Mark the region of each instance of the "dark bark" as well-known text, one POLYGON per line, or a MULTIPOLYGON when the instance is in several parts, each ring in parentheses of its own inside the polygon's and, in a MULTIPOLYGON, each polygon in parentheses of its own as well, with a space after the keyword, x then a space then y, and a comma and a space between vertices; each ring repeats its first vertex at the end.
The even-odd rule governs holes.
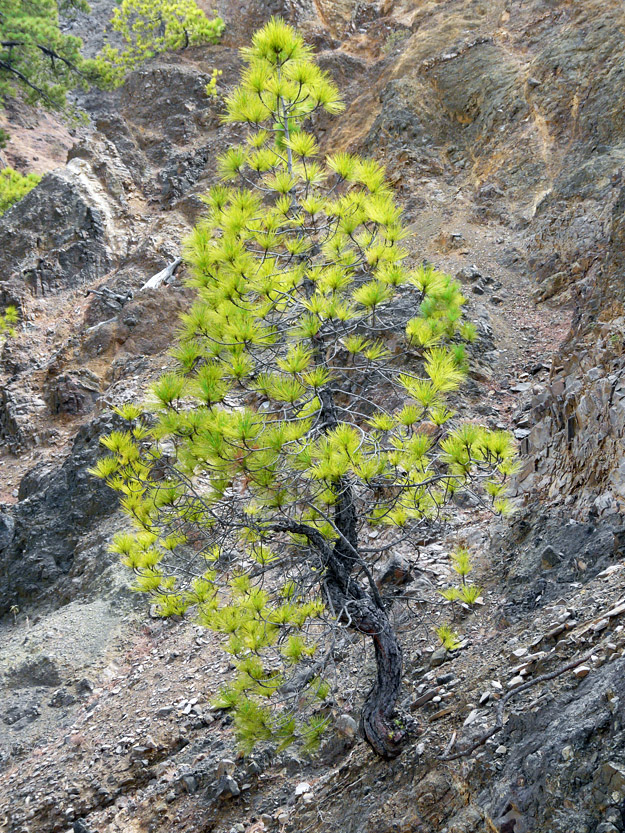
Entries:
POLYGON ((344 586, 330 565, 326 579, 326 591, 331 604, 340 619, 352 628, 371 637, 374 644, 377 672, 377 677, 365 700, 361 712, 360 728, 364 738, 377 755, 390 760, 401 753, 407 734, 392 723, 403 674, 403 662, 402 651, 386 612, 353 578, 344 586))
MULTIPOLYGON (((331 549, 325 554, 326 574, 326 592, 337 616, 351 627, 373 639, 377 669, 377 677, 363 704, 360 723, 361 733, 377 755, 387 759, 396 757, 401 752, 406 735, 392 723, 403 674, 402 651, 379 594, 371 579, 368 593, 352 576, 355 566, 359 567, 370 576, 358 551, 357 514, 354 490, 348 478, 341 478, 336 485, 335 524, 340 536, 331 549)), ((332 392, 327 390, 321 393, 323 429, 328 430, 338 425, 332 392)))

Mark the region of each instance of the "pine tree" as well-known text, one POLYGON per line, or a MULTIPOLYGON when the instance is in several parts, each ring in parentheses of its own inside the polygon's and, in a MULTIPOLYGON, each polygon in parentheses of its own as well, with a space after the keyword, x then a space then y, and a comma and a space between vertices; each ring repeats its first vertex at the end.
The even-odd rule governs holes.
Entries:
POLYGON ((80 51, 82 44, 80 38, 64 34, 59 27, 59 10, 65 11, 72 9, 85 11, 89 8, 85 0, 68 0, 60 4, 55 0, 0 0, 0 104, 10 97, 23 93, 26 103, 41 103, 49 109, 61 109, 65 106, 67 91, 86 84, 81 68, 84 61, 80 51))
MULTIPOLYGON (((475 328, 463 319, 461 289, 451 278, 430 267, 411 268, 403 243, 406 233, 383 168, 375 161, 340 152, 323 159, 311 129, 317 112, 339 113, 343 108, 336 87, 315 63, 301 37, 281 20, 272 19, 243 51, 245 66, 241 83, 227 99, 225 121, 240 126, 245 139, 218 160, 222 181, 206 197, 208 212, 187 241, 186 258, 197 294, 173 352, 177 366, 152 386, 148 416, 143 405, 131 404, 118 409, 131 425, 102 439, 109 452, 94 470, 118 491, 132 527, 115 538, 114 549, 135 573, 135 589, 150 594, 164 616, 192 611, 205 626, 220 634, 238 672, 232 684, 224 686, 214 702, 232 710, 238 740, 245 751, 261 740, 314 747, 327 723, 332 686, 328 671, 335 642, 347 628, 372 640, 378 673, 361 711, 361 732, 376 753, 389 759, 400 753, 407 736, 395 711, 402 678, 402 651, 372 571, 375 560, 399 547, 414 547, 426 528, 444 516, 455 492, 470 488, 497 513, 508 512, 505 485, 516 464, 512 436, 459 420, 453 412, 454 396, 467 372, 464 342, 475 339, 475 328)), ((444 632, 444 644, 457 644, 452 633, 444 632)))
POLYGON ((183 49, 191 45, 214 44, 218 42, 225 28, 223 20, 217 16, 210 20, 193 0, 124 0, 114 10, 111 22, 111 29, 118 34, 123 42, 122 48, 105 44, 94 64, 107 86, 119 86, 129 72, 158 53, 183 49))
POLYGON ((219 16, 209 20, 193 0, 123 0, 121 6, 114 11, 112 27, 123 39, 125 46, 121 51, 107 45, 96 59, 88 60, 82 56, 82 39, 64 33, 60 26, 60 15, 72 11, 90 11, 86 0, 0 0, 0 107, 7 98, 22 96, 27 104, 40 104, 50 110, 66 110, 68 92, 91 85, 118 86, 126 73, 148 58, 164 50, 184 48, 188 44, 216 43, 225 27, 219 16))

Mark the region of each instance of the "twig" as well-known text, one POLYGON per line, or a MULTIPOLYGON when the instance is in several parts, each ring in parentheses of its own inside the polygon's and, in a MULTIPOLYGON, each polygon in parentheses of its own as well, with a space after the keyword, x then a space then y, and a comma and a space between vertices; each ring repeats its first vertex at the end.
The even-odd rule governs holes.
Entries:
POLYGON ((457 736, 457 732, 453 731, 452 735, 443 753, 442 758, 445 759, 450 752, 454 745, 457 736))
POLYGON ((542 682, 546 682, 556 678, 566 672, 575 668, 590 659, 596 649, 594 649, 581 657, 554 671, 535 678, 517 687, 506 694, 498 703, 496 713, 496 720, 493 726, 487 730, 468 746, 452 754, 449 754, 456 735, 452 736, 452 741, 438 759, 443 760, 453 760, 470 755, 475 750, 503 728, 504 709, 507 702, 513 697, 542 682))

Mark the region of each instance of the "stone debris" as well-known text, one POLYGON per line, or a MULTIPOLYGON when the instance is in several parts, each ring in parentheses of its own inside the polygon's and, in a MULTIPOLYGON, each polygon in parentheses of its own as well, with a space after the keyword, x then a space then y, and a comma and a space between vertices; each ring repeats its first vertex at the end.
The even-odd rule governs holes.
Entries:
POLYGON ((336 730, 341 734, 349 738, 353 738, 357 734, 358 728, 358 723, 351 715, 345 714, 341 714, 337 719, 335 723, 336 730))

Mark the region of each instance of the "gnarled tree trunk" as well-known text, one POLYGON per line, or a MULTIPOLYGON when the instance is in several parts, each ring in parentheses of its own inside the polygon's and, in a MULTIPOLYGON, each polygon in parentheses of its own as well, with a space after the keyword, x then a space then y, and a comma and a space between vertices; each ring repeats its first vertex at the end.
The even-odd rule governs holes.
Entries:
MULTIPOLYGON (((371 637, 374 644, 377 672, 376 680, 366 698, 361 711, 360 729, 365 739, 376 753, 383 758, 393 758, 400 754, 406 738, 406 732, 392 723, 403 673, 402 651, 377 589, 358 549, 357 512, 354 490, 348 478, 340 478, 335 487, 334 524, 340 536, 331 549, 325 541, 320 551, 326 568, 325 588, 329 601, 339 620, 345 622, 352 628, 371 637), (355 568, 362 570, 368 579, 368 589, 364 588, 352 575, 355 568)), ((319 394, 322 404, 323 429, 328 430, 338 425, 332 390, 326 389, 319 394)), ((319 549, 318 542, 309 539, 315 548, 319 549)))
POLYGON ((328 571, 326 590, 329 599, 340 620, 346 621, 350 627, 373 638, 377 670, 377 677, 365 700, 361 712, 360 728, 364 738, 379 756, 390 759, 400 754, 407 734, 392 722, 400 689, 403 672, 403 662, 402 651, 385 609, 351 577, 344 586, 331 566, 328 571))

